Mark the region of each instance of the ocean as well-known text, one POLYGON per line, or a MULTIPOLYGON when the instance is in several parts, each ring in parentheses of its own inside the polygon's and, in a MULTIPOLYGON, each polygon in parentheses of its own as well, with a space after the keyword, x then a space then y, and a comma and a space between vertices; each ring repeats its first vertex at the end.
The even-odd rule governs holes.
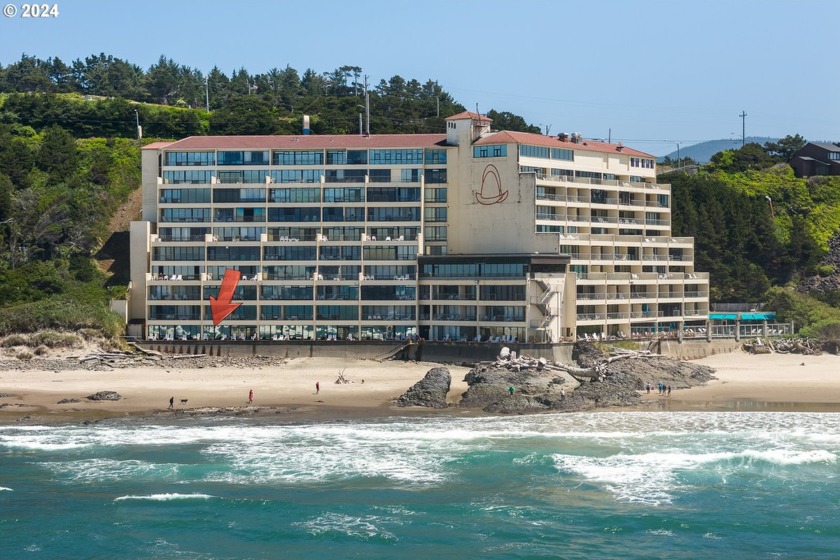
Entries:
POLYGON ((840 558, 840 485, 837 459, 840 452, 840 413, 770 412, 601 412, 507 417, 402 417, 363 421, 284 424, 264 419, 222 418, 106 421, 94 425, 0 426, 0 559, 162 558, 193 559, 284 558, 444 559, 489 558, 670 558, 840 558))

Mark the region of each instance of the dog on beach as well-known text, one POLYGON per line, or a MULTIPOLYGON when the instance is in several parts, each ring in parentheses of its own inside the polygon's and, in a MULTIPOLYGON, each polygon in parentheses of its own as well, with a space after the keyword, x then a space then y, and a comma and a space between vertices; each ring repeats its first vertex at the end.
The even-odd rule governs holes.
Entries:
POLYGON ((180 402, 182 404, 187 404, 188 400, 189 399, 181 399, 180 402))

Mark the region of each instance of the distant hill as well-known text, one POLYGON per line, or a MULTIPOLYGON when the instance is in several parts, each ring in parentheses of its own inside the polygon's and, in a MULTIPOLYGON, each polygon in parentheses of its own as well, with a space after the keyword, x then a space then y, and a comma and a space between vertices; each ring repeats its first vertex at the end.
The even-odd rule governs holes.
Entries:
MULTIPOLYGON (((693 159, 698 163, 703 164, 708 163, 713 155, 721 151, 732 149, 736 149, 741 147, 741 138, 737 139, 730 139, 712 140, 685 147, 681 147, 679 151, 679 157, 684 158, 689 157, 693 159)), ((757 143, 761 145, 767 142, 775 142, 779 138, 767 137, 745 137, 745 143, 757 143)), ((676 150, 657 159, 661 161, 666 157, 676 160, 678 155, 676 150)))

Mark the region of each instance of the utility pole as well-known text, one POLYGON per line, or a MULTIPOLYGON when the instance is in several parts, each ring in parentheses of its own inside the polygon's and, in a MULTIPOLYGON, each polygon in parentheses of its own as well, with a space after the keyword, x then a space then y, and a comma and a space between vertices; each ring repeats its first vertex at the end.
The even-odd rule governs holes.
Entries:
POLYGON ((742 118, 742 147, 744 147, 745 143, 745 118, 747 115, 743 109, 742 108, 742 113, 738 116, 742 118))

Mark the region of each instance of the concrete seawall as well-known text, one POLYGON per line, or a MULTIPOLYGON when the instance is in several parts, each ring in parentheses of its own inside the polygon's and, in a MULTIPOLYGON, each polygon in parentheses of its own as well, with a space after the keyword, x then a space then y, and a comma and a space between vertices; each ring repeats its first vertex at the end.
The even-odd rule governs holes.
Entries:
MULTIPOLYGON (((518 354, 565 363, 572 362, 573 343, 551 344, 501 344, 427 341, 422 344, 386 341, 157 341, 137 342, 143 348, 170 354, 225 356, 267 356, 288 358, 325 357, 353 359, 417 359, 418 347, 423 361, 446 363, 468 363, 494 360, 503 346, 507 346, 518 354)), ((679 359, 693 360, 716 354, 732 352, 740 347, 741 343, 728 339, 717 339, 710 342, 703 339, 665 340, 639 342, 639 348, 679 359)))

